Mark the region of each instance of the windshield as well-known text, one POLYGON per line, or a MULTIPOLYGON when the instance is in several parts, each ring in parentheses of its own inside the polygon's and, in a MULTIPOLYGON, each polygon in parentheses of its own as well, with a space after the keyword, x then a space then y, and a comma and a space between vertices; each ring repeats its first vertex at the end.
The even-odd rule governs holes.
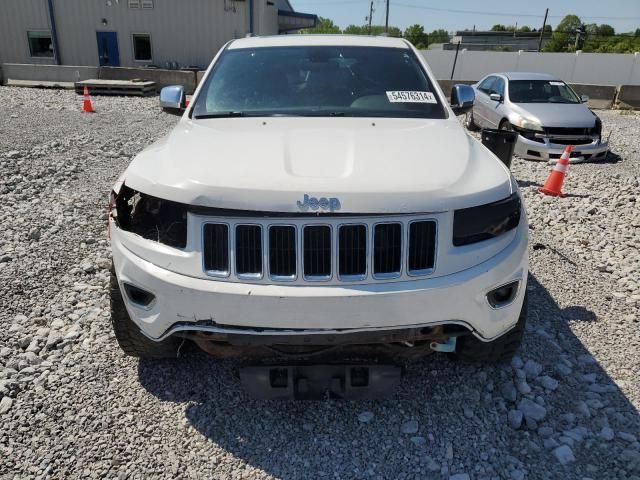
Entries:
POLYGON ((446 118, 446 111, 437 96, 430 80, 411 50, 396 48, 362 47, 306 46, 302 47, 268 47, 226 50, 216 63, 196 101, 193 112, 194 118, 208 118, 220 116, 260 116, 281 115, 446 118))
POLYGON ((568 85, 561 81, 547 80, 513 80, 509 82, 509 97, 512 103, 567 103, 571 104, 582 103, 578 97, 568 85))

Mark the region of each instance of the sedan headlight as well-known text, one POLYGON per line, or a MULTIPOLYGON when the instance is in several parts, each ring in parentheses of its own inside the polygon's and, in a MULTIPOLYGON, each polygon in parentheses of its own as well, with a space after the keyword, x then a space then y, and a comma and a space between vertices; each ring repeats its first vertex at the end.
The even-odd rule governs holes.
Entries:
POLYGON ((510 196, 499 201, 479 206, 454 211, 453 236, 453 246, 462 246, 494 238, 517 227, 520 221, 521 213, 521 202, 518 193, 514 193, 510 196))
POLYGON ((514 120, 513 125, 520 128, 530 130, 543 131, 543 128, 541 124, 537 119, 526 117, 520 116, 518 115, 514 120))

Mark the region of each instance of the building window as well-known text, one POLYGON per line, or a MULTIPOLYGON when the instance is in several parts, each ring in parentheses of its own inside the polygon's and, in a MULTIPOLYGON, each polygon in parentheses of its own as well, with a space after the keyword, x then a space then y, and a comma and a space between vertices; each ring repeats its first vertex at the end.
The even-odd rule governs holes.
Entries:
POLYGON ((153 0, 141 0, 142 8, 145 9, 151 9, 154 7, 154 3, 153 0))
POLYGON ((128 7, 131 8, 140 8, 140 0, 128 0, 128 7))
POLYGON ((28 39, 31 57, 53 58, 54 54, 53 45, 50 31, 28 31, 28 39))
POLYGON ((135 61, 152 61, 152 53, 150 35, 146 34, 133 34, 133 38, 134 56, 135 61))

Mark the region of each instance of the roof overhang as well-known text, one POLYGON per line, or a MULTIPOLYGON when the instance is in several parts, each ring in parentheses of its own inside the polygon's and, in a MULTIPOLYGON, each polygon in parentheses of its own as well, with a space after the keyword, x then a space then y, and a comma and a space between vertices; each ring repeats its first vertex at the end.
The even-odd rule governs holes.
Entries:
POLYGON ((278 12, 278 24, 280 33, 307 28, 313 28, 317 25, 318 19, 318 15, 312 14, 290 11, 279 9, 278 12))

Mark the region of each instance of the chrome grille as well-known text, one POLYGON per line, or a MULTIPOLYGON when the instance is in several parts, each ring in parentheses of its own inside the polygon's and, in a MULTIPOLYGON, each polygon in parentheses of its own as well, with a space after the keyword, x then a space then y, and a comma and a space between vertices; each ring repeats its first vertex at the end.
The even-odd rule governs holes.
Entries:
POLYGON ((435 242, 436 234, 435 223, 431 221, 416 221, 410 223, 409 232, 408 269, 411 275, 417 275, 429 273, 434 268, 435 258, 435 242))
POLYGON ((331 226, 326 225, 313 225, 311 226, 305 226, 303 232, 303 266, 304 278, 307 280, 327 280, 331 278, 332 268, 331 226))
POLYGON ((384 223, 375 225, 374 234, 373 263, 373 275, 377 278, 391 278, 399 276, 401 272, 402 244, 402 227, 400 223, 384 223))
POLYGON ((235 235, 235 255, 236 273, 238 276, 260 278, 263 270, 262 265, 262 260, 263 256, 262 249, 262 228, 258 225, 237 225, 235 235))
POLYGON ((338 270, 340 278, 344 280, 356 280, 365 278, 367 271, 367 229, 365 225, 344 225, 339 227, 338 240, 338 270))
POLYGON ((208 274, 218 276, 229 276, 229 227, 225 224, 206 224, 204 227, 204 246, 203 250, 204 262, 204 269, 208 274))
POLYGON ((296 230, 294 226, 282 226, 276 225, 269 228, 269 271, 271 276, 276 279, 285 280, 292 280, 296 278, 297 268, 296 241, 296 230))
POLYGON ((320 219, 268 218, 261 219, 227 218, 217 220, 209 217, 202 219, 203 237, 202 253, 205 273, 211 276, 264 283, 279 282, 292 282, 296 284, 321 281, 335 283, 371 281, 396 281, 430 274, 435 270, 437 241, 436 220, 420 218, 415 215, 408 218, 393 217, 386 221, 379 221, 375 218, 363 219, 358 218, 340 219, 332 218, 324 222, 320 219))

